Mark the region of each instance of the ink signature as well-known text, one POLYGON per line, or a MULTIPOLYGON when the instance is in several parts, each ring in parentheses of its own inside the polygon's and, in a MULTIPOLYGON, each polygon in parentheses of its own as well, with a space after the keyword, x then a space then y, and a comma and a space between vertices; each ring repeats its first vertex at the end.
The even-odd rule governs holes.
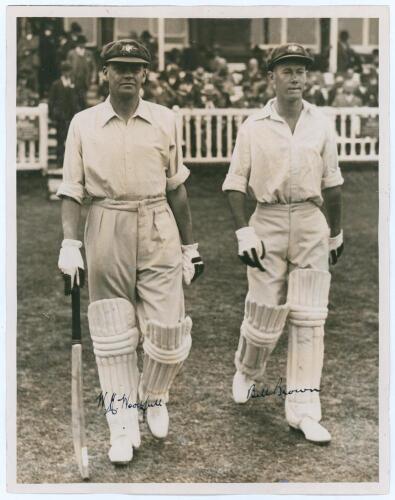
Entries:
POLYGON ((150 407, 162 406, 162 400, 135 402, 130 402, 129 397, 124 394, 120 396, 115 393, 112 393, 111 396, 107 393, 100 392, 96 399, 98 408, 104 409, 104 414, 110 413, 114 415, 118 413, 118 409, 138 409, 145 410, 150 407), (120 402, 120 405, 116 404, 120 402))
POLYGON ((312 388, 294 389, 287 391, 285 384, 282 384, 283 380, 280 376, 277 382, 276 386, 272 389, 267 386, 263 386, 263 388, 258 390, 255 384, 251 385, 251 386, 248 390, 247 396, 252 399, 255 398, 262 398, 275 395, 282 397, 284 400, 287 395, 298 393, 313 392, 321 392, 321 390, 316 388, 312 388))

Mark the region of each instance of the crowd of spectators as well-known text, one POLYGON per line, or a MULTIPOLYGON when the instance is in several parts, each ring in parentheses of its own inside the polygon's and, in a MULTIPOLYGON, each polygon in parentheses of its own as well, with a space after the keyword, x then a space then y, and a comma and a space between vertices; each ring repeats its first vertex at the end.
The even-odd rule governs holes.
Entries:
MULTIPOLYGON (((262 108, 274 94, 274 90, 266 75, 267 53, 257 47, 252 50, 250 59, 245 63, 232 63, 227 61, 216 47, 194 46, 180 50, 174 49, 167 55, 167 63, 164 71, 157 71, 157 42, 146 30, 139 36, 135 33, 130 34, 131 38, 140 39, 155 57, 144 88, 144 98, 169 107, 210 108, 262 108)), ((49 26, 40 39, 41 46, 45 45, 48 56, 43 65, 38 58, 38 38, 28 27, 18 41, 18 76, 17 105, 36 105, 39 100, 48 99, 53 82, 61 77, 61 63, 68 62, 71 66, 71 79, 78 95, 79 110, 87 106, 87 93, 93 84, 98 100, 104 99, 109 92, 101 70, 98 53, 86 47, 86 39, 78 23, 73 22, 69 32, 62 32, 56 37, 49 26)), ((308 101, 319 106, 378 106, 378 50, 374 51, 367 60, 355 53, 350 44, 348 32, 340 32, 338 48, 338 72, 334 74, 326 71, 327 61, 322 61, 322 55, 316 57, 316 64, 308 74, 304 97, 308 101)))

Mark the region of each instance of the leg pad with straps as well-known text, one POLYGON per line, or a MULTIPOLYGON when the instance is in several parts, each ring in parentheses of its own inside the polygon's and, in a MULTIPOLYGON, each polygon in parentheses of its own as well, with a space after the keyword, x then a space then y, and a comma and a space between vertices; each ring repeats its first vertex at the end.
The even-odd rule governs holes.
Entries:
POLYGON ((187 317, 174 326, 164 325, 156 321, 148 321, 143 346, 145 352, 143 370, 140 381, 139 392, 140 399, 144 401, 162 400, 165 404, 168 400, 168 392, 172 383, 190 352, 192 341, 191 335, 192 321, 190 317, 187 317))
POLYGON ((235 355, 235 364, 238 371, 255 381, 262 381, 264 376, 267 361, 277 342, 283 330, 288 312, 288 305, 274 306, 260 305, 247 299, 245 307, 245 314, 241 329, 238 349, 235 355))
POLYGON ((331 276, 329 272, 307 269, 299 269, 290 273, 288 291, 288 303, 290 308, 287 371, 287 393, 292 392, 286 396, 285 408, 287 420, 292 425, 297 425, 305 416, 310 417, 318 422, 321 418, 321 410, 319 394, 324 352, 324 325, 328 312, 327 308, 331 276))
POLYGON ((122 399, 125 395, 130 404, 137 402, 137 390, 139 376, 136 351, 139 339, 139 332, 136 326, 134 306, 124 298, 115 298, 96 301, 90 304, 88 310, 88 318, 90 331, 99 374, 101 388, 106 406, 110 404, 111 398, 115 394, 113 406, 117 411, 116 415, 109 412, 106 415, 111 434, 111 441, 120 436, 129 437, 135 447, 139 447, 140 441, 137 408, 127 408, 127 400, 122 399))

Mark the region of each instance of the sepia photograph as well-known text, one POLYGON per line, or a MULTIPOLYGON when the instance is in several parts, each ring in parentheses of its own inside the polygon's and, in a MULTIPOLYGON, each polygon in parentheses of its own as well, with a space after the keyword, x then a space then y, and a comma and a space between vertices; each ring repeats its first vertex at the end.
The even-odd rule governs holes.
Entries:
POLYGON ((259 493, 386 494, 389 483, 388 402, 389 336, 389 224, 389 7, 104 7, 20 6, 7 10, 7 369, 7 487, 10 492, 197 494, 259 493))

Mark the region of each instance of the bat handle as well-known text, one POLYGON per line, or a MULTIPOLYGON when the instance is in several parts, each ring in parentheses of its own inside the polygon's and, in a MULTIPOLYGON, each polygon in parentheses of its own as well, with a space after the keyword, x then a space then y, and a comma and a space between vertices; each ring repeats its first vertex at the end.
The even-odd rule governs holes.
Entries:
POLYGON ((81 344, 81 334, 80 311, 80 288, 77 286, 75 286, 72 291, 71 295, 72 309, 72 344, 81 344))

